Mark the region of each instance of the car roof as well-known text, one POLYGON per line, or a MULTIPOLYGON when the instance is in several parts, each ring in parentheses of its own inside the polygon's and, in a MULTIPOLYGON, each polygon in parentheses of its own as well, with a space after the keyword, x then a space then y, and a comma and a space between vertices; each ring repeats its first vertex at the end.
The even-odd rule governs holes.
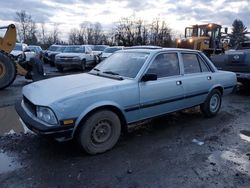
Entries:
POLYGON ((145 45, 140 45, 138 46, 134 46, 126 47, 123 49, 161 49, 163 48, 159 46, 145 45))
POLYGON ((139 48, 135 49, 131 48, 133 49, 127 49, 124 51, 135 52, 143 52, 148 53, 157 52, 155 53, 159 52, 174 51, 189 52, 201 52, 197 50, 188 49, 178 48, 168 48, 152 49, 143 49, 139 48))

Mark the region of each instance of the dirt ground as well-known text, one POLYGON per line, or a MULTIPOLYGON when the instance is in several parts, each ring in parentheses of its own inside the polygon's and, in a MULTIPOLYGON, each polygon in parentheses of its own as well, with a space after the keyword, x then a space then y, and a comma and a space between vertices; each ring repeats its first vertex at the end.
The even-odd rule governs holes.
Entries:
MULTIPOLYGON (((17 118, 11 102, 0 109, 0 126, 5 128, 7 133, 11 127, 20 127, 20 131, 15 129, 16 134, 0 135, 0 187, 111 187, 207 187, 250 187, 250 92, 245 90, 224 97, 220 113, 215 118, 204 118, 198 110, 180 112, 165 116, 151 121, 132 131, 128 134, 122 136, 115 148, 108 152, 93 157, 81 152, 74 141, 61 143, 45 139, 32 134, 19 133, 22 129, 21 124, 17 125, 17 118), (12 122, 4 121, 3 112, 7 112, 7 108, 13 116, 12 122)), ((1 103, 4 104, 3 99, 0 94, 1 103)))

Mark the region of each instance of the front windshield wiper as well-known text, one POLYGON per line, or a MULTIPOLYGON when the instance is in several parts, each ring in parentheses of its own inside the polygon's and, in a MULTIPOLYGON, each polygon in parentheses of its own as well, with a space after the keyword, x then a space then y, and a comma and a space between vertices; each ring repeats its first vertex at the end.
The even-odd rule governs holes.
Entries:
POLYGON ((102 73, 114 75, 120 75, 118 73, 111 71, 105 71, 102 73))
POLYGON ((98 68, 94 68, 92 69, 99 72, 100 70, 98 68))

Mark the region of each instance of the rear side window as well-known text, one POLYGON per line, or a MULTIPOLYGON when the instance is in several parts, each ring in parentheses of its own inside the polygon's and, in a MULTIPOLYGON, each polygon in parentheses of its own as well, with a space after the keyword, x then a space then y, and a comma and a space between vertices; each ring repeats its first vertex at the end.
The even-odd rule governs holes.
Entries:
POLYGON ((203 59, 198 56, 199 61, 202 72, 210 72, 209 68, 208 67, 204 61, 203 59))
POLYGON ((198 59, 196 55, 196 54, 187 53, 183 53, 182 55, 184 67, 184 70, 185 74, 200 73, 201 71, 201 70, 198 59))

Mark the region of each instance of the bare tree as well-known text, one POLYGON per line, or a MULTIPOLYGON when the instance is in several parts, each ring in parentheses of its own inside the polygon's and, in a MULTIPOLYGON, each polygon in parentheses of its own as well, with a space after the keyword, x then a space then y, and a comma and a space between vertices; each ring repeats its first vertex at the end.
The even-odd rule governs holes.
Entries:
POLYGON ((69 34, 69 44, 79 44, 79 30, 75 28, 71 30, 69 34))
POLYGON ((20 12, 16 12, 17 29, 18 31, 19 40, 29 44, 33 44, 37 43, 37 39, 36 35, 37 31, 36 28, 36 24, 32 19, 31 15, 27 14, 26 11, 22 10, 20 12))
POLYGON ((107 44, 107 37, 104 33, 102 29, 102 25, 99 23, 97 23, 85 22, 81 24, 79 29, 77 29, 75 28, 70 31, 69 36, 69 43, 72 44, 94 44, 92 45, 101 44, 107 44))
POLYGON ((59 34, 60 34, 58 26, 60 26, 58 24, 54 23, 52 33, 53 43, 58 43, 60 41, 59 38, 59 34))

